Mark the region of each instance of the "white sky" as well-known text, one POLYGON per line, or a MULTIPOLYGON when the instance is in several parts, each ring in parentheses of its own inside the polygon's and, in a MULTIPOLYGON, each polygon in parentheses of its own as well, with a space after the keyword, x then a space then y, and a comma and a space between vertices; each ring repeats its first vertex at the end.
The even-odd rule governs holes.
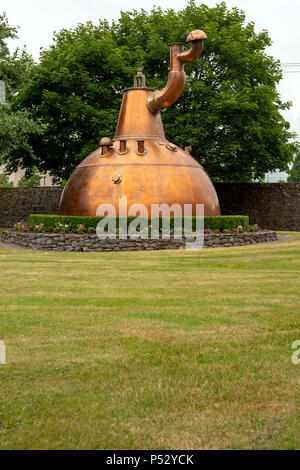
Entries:
MULTIPOLYGON (((38 60, 40 47, 46 48, 51 44, 53 32, 61 29, 74 27, 78 23, 84 23, 90 20, 97 24, 99 19, 118 19, 121 9, 123 11, 143 8, 149 11, 155 4, 165 8, 182 9, 186 4, 187 0, 126 0, 0 0, 0 12, 6 11, 10 25, 19 25, 19 41, 9 42, 12 49, 26 44, 29 52, 38 60)), ((300 62, 300 0, 227 0, 226 5, 231 8, 235 6, 246 11, 246 21, 254 21, 257 31, 267 29, 273 41, 273 45, 269 48, 267 52, 283 62, 300 62)), ((289 69, 299 71, 299 73, 285 73, 284 78, 279 86, 279 91, 284 101, 293 101, 293 108, 284 114, 285 118, 291 123, 291 128, 300 135, 300 68, 289 69)), ((209 6, 213 6, 221 1, 209 0, 200 1, 196 3, 204 3, 209 6)))

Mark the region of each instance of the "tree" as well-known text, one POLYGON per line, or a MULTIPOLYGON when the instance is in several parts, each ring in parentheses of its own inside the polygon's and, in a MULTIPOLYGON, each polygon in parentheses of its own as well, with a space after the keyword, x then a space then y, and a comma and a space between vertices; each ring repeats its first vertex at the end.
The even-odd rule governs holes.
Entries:
POLYGON ((295 158, 294 163, 292 168, 289 172, 288 182, 300 182, 300 152, 298 152, 295 158))
POLYGON ((33 168, 32 170, 24 174, 20 179, 18 183, 18 186, 21 187, 27 187, 40 186, 41 177, 37 172, 36 168, 33 168))
MULTIPOLYGON (((102 21, 96 26, 90 23, 78 25, 74 30, 63 30, 54 36, 54 45, 42 52, 40 64, 31 68, 30 79, 12 104, 15 110, 27 109, 35 123, 37 119, 48 126, 46 130, 28 138, 36 159, 26 152, 21 157, 27 165, 36 165, 41 172, 49 170, 58 177, 65 178, 84 157, 96 147, 100 136, 113 135, 121 102, 121 89, 132 85, 137 66, 143 66, 148 86, 160 89, 165 85, 169 66, 169 42, 185 40, 186 32, 201 28, 209 35, 200 59, 186 65, 188 79, 184 93, 175 105, 162 114, 166 135, 170 141, 182 146, 191 144, 193 156, 201 163, 215 181, 247 181, 263 178, 265 173, 276 169, 286 170, 299 144, 290 140, 295 137, 279 111, 289 108, 290 103, 282 103, 276 87, 283 76, 278 62, 266 54, 265 49, 271 42, 267 32, 256 33, 253 23, 245 24, 245 14, 236 8, 228 10, 224 2, 211 9, 204 5, 199 6, 192 0, 179 12, 154 8, 149 14, 145 10, 121 13, 121 17, 110 26, 107 21, 102 21)), ((16 152, 12 151, 7 160, 14 163, 16 152)))
POLYGON ((17 38, 17 30, 9 25, 6 15, 2 14, 0 17, 0 78, 5 84, 7 96, 7 104, 0 104, 0 155, 8 173, 16 170, 20 167, 32 166, 36 157, 31 144, 29 141, 41 135, 46 126, 39 119, 33 120, 30 113, 27 109, 13 110, 9 103, 17 98, 19 89, 26 87, 29 84, 30 70, 33 65, 33 60, 25 49, 21 51, 17 50, 11 54, 7 45, 7 40, 17 38))
POLYGON ((13 183, 11 182, 9 182, 9 178, 7 174, 5 173, 1 173, 0 176, 0 187, 13 187, 13 183))
POLYGON ((7 97, 8 103, 11 99, 20 88, 26 85, 28 78, 28 72, 33 63, 32 57, 27 52, 24 48, 21 52, 18 48, 12 53, 10 53, 7 43, 8 39, 17 39, 17 29, 9 25, 6 15, 4 13, 0 15, 0 80, 4 81, 6 85, 7 97))
POLYGON ((10 107, 4 105, 0 105, 0 154, 2 158, 2 162, 5 166, 8 173, 16 171, 20 168, 31 168, 37 159, 31 142, 44 132, 46 125, 42 123, 40 119, 35 120, 31 118, 30 113, 26 109, 13 111, 10 107))

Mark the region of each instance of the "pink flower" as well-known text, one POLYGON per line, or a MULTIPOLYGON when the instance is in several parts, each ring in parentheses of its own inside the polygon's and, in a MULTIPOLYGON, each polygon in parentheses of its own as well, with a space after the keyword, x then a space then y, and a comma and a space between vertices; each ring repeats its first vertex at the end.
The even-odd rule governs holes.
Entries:
POLYGON ((206 233, 210 233, 211 232, 210 228, 205 228, 204 232, 206 233))

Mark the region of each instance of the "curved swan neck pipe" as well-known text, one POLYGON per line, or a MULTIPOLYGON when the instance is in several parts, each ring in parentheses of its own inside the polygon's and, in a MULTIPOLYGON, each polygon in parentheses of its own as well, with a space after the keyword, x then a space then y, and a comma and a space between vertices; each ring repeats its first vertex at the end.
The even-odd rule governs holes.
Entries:
POLYGON ((193 61, 201 54, 203 47, 204 43, 204 39, 200 39, 192 42, 192 45, 190 49, 181 53, 177 55, 178 60, 182 63, 192 62, 193 61))
POLYGON ((208 36, 202 31, 196 30, 189 33, 187 40, 193 43, 188 51, 184 51, 184 43, 174 43, 170 45, 170 71, 167 83, 163 90, 155 91, 148 97, 147 102, 148 109, 153 113, 164 110, 173 104, 182 94, 185 84, 185 80, 184 63, 193 61, 199 56, 203 48, 204 39, 208 36))
POLYGON ((177 42, 175 43, 170 44, 170 72, 179 71, 185 72, 184 71, 184 67, 183 63, 179 58, 184 52, 184 48, 185 44, 177 42))

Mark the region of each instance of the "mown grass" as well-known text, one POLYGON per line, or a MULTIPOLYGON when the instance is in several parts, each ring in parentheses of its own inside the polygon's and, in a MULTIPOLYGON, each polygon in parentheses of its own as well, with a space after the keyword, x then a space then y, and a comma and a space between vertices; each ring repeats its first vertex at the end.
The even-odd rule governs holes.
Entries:
POLYGON ((292 242, 245 247, 192 251, 179 251, 100 253, 53 253, 0 249, 0 339, 5 340, 7 348, 7 365, 0 365, 0 449, 182 449, 241 448, 278 449, 299 448, 299 407, 300 367, 292 364, 292 342, 300 338, 300 232, 292 242))

